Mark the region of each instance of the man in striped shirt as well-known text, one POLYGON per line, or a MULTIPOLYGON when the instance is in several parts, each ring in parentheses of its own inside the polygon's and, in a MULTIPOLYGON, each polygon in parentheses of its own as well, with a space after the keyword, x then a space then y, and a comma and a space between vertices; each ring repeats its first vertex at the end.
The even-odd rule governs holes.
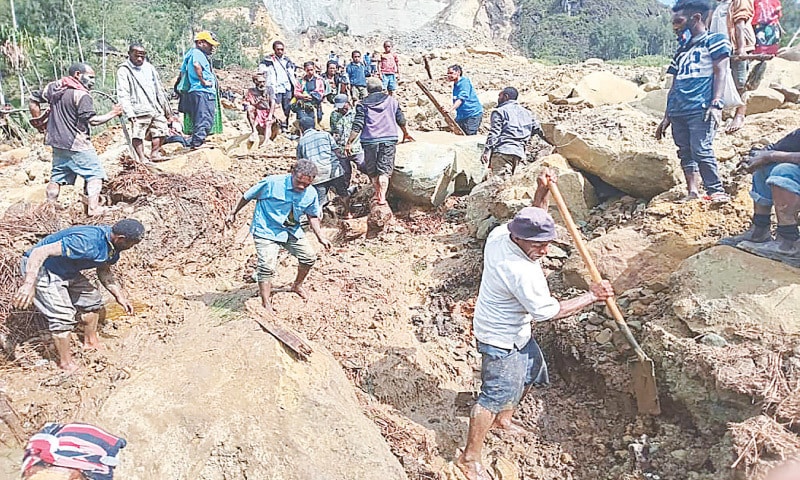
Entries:
POLYGON ((711 9, 710 0, 680 0, 673 8, 672 24, 680 45, 667 72, 675 77, 668 96, 666 113, 654 136, 660 141, 670 124, 688 189, 686 200, 699 199, 699 184, 701 180, 707 194, 706 199, 716 203, 724 203, 731 200, 723 189, 712 144, 717 127, 721 125, 722 111, 724 104, 722 97, 731 51, 730 43, 724 35, 706 32, 706 20, 711 9))

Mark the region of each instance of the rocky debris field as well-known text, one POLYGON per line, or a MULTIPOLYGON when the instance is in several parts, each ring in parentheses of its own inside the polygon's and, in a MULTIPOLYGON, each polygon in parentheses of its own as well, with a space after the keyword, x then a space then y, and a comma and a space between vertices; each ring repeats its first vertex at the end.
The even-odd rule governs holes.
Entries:
MULTIPOLYGON (((285 172, 293 161, 295 143, 282 136, 258 150, 246 145, 246 122, 233 101, 225 113, 226 133, 211 139, 214 148, 187 154, 177 152, 154 173, 126 162, 120 132, 113 128, 95 139, 111 177, 104 194, 118 208, 100 222, 133 215, 148 226, 147 240, 124 256, 119 268, 138 309, 131 317, 112 307, 100 334, 108 349, 99 353, 75 351, 85 368, 77 375, 63 378, 54 367, 38 314, 0 309, 0 371, 0 475, 11 478, 20 460, 19 442, 47 421, 88 420, 129 439, 118 474, 126 478, 196 478, 206 480, 252 478, 463 478, 452 462, 465 441, 469 411, 479 386, 479 360, 470 328, 482 265, 482 241, 491 229, 531 202, 537 173, 544 165, 556 169, 562 190, 603 274, 613 282, 627 323, 655 363, 663 411, 660 417, 637 416, 627 363, 631 353, 604 307, 535 327, 552 371, 552 385, 525 398, 517 419, 530 431, 520 439, 491 433, 483 450, 494 479, 761 479, 772 466, 798 453, 798 371, 800 364, 798 270, 730 248, 713 246, 720 237, 745 229, 751 213, 748 179, 733 168, 752 145, 771 143, 800 125, 800 109, 785 97, 774 109, 751 115, 738 135, 717 135, 715 146, 732 204, 678 203, 683 187, 672 141, 651 138, 659 118, 657 99, 667 85, 660 69, 618 66, 592 60, 581 65, 543 66, 502 51, 470 47, 401 53, 404 70, 398 95, 418 143, 400 146, 392 202, 395 217, 367 236, 368 182, 359 174, 353 221, 339 221, 334 201, 322 224, 336 246, 323 254, 308 279, 308 302, 284 291, 274 297, 279 322, 306 337, 316 353, 302 362, 257 326, 247 305, 257 293, 251 278, 254 249, 247 237, 246 210, 232 230, 224 229, 223 217, 242 191, 264 175, 285 172), (444 121, 412 82, 420 79, 447 105, 450 87, 440 77, 450 63, 461 63, 489 110, 504 85, 519 86, 522 100, 543 122, 549 143, 533 140, 527 161, 511 179, 481 182, 483 167, 475 162, 483 137, 461 139, 443 131, 444 121), (427 54, 436 78, 427 80, 421 55, 427 54), (164 462, 166 449, 179 452, 180 461, 164 462)), ((51 154, 37 142, 23 147, 0 147, 0 188, 5 215, 0 220, 0 269, 4 282, 0 302, 14 291, 18 255, 39 238, 66 225, 83 222, 78 188, 66 189, 58 208, 41 207, 51 154)), ((586 272, 564 229, 544 263, 554 295, 568 299, 587 286, 586 272)), ((800 82, 794 62, 769 64, 764 82, 791 88, 800 82)), ((276 285, 287 285, 294 276, 295 259, 282 255, 276 285)), ((249 83, 247 72, 225 72, 226 81, 238 89, 249 83)), ((329 44, 317 43, 294 59, 325 54, 329 44)))

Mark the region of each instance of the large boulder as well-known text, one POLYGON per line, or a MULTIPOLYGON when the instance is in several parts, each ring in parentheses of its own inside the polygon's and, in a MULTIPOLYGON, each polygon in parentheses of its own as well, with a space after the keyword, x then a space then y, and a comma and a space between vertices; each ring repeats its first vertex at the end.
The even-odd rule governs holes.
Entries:
POLYGON ((414 204, 433 206, 440 206, 447 197, 454 193, 467 193, 485 177, 486 167, 480 160, 486 138, 475 136, 459 136, 446 132, 415 132, 415 142, 398 144, 394 172, 391 179, 390 193, 414 204))
POLYGON ((235 320, 221 327, 200 320, 184 326, 170 345, 151 345, 137 362, 137 369, 129 380, 118 384, 99 410, 97 418, 88 420, 126 438, 128 445, 121 455, 122 461, 116 473, 128 480, 223 478, 283 479, 288 480, 325 479, 406 480, 406 474, 389 449, 376 425, 364 416, 349 381, 335 359, 318 347, 305 363, 291 357, 287 349, 250 319, 235 320))
POLYGON ((631 106, 645 113, 661 119, 665 114, 667 102, 668 90, 664 89, 656 89, 648 92, 640 99, 631 103, 631 106))
POLYGON ((778 84, 787 87, 795 87, 800 85, 800 62, 792 61, 781 58, 774 58, 767 62, 767 66, 760 84, 763 85, 778 84))
POLYGON ((765 113, 778 108, 784 103, 784 95, 780 92, 771 88, 762 87, 753 91, 747 92, 746 95, 747 113, 752 114, 765 113))
POLYGON ((556 151, 562 155, 575 167, 598 176, 607 183, 632 196, 650 198, 668 190, 680 183, 682 175, 673 142, 668 140, 657 142, 653 137, 657 124, 657 119, 628 105, 619 105, 582 110, 569 115, 561 123, 544 130, 551 144, 556 145, 556 151))
MULTIPOLYGON (((537 188, 537 178, 543 167, 549 167, 555 170, 561 192, 575 219, 584 220, 588 218, 590 209, 598 203, 592 185, 578 172, 571 168, 562 156, 555 154, 543 158, 535 163, 519 166, 515 175, 508 177, 493 177, 475 187, 467 198, 465 220, 471 233, 480 239, 484 239, 493 226, 511 219, 520 209, 531 205, 537 188)), ((559 217, 558 210, 552 203, 549 212, 555 217, 559 217)))
MULTIPOLYGON (((637 287, 648 287, 657 283, 666 285, 672 272, 680 265, 682 261, 697 251, 697 247, 689 244, 686 239, 672 234, 656 236, 650 236, 633 227, 627 227, 613 230, 607 234, 589 241, 587 246, 602 276, 610 281, 618 293, 637 287)), ((580 288, 588 288, 591 278, 580 255, 576 251, 567 259, 562 271, 566 284, 580 288)))
POLYGON ((585 100, 585 102, 594 107, 612 104, 624 103, 634 101, 643 97, 645 92, 635 83, 624 79, 608 71, 596 71, 582 78, 574 88, 571 97, 579 97, 585 100))
POLYGON ((711 332, 731 338, 745 331, 747 337, 766 342, 774 338, 800 335, 800 270, 729 247, 721 246, 710 248, 686 260, 675 274, 676 292, 673 304, 674 312, 695 335, 711 332))
POLYGON ((163 171, 171 173, 189 174, 195 172, 212 170, 223 171, 229 170, 232 165, 232 161, 220 148, 203 148, 186 153, 179 153, 168 160, 156 164, 156 168, 163 171))

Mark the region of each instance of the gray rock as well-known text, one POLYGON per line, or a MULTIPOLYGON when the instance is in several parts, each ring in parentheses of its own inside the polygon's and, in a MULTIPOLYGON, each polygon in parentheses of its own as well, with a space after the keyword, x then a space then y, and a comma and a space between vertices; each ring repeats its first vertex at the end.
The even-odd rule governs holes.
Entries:
POLYGON ((705 345, 717 347, 725 347, 728 343, 726 339, 719 335, 712 332, 710 332, 705 334, 698 339, 699 342, 705 345))
POLYGON ((611 341, 613 334, 611 329, 606 328, 597 334, 595 337, 596 342, 602 345, 607 343, 611 341))

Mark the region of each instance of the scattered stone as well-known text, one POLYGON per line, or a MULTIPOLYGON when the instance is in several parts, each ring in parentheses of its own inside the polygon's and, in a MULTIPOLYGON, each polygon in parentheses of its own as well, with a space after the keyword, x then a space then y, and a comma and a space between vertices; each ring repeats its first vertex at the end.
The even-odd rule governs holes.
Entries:
POLYGON ((629 102, 637 100, 643 97, 645 92, 635 83, 617 76, 610 72, 604 71, 597 71, 583 77, 575 87, 570 97, 578 97, 583 99, 590 105, 594 107, 629 102))
POLYGON ((796 88, 785 87, 781 85, 773 83, 769 85, 769 88, 777 91, 784 95, 784 101, 792 103, 797 103, 800 99, 800 90, 796 88))
POLYGON ((597 58, 590 58, 584 61, 584 65, 589 66, 601 66, 605 63, 603 59, 597 58))
POLYGON ((712 332, 710 332, 705 334, 698 339, 699 342, 705 345, 717 347, 725 347, 728 343, 726 339, 712 332))
POLYGON ((649 115, 659 118, 663 118, 666 108, 667 102, 668 90, 659 88, 657 89, 648 90, 644 88, 647 93, 640 99, 630 103, 631 107, 635 108, 649 115))
POLYGON ((611 329, 606 328, 600 332, 595 336, 595 341, 599 344, 605 344, 611 341, 613 334, 611 329))
POLYGON ((784 103, 784 96, 779 92, 770 88, 759 88, 746 94, 747 113, 752 114, 765 113, 778 108, 784 103))
POLYGON ((680 449, 679 450, 675 450, 670 452, 670 456, 679 461, 685 461, 689 454, 686 450, 680 449))

